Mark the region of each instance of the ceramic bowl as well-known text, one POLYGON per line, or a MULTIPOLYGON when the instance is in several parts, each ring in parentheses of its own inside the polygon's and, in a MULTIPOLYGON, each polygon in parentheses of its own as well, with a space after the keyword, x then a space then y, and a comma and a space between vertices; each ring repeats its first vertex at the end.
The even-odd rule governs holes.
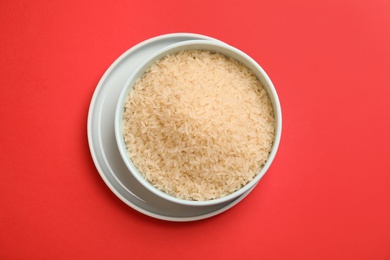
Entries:
POLYGON ((277 93, 273 84, 265 72, 255 60, 240 50, 222 42, 205 40, 190 40, 170 45, 156 52, 138 66, 131 74, 121 90, 115 112, 115 136, 121 156, 129 171, 135 178, 139 182, 145 187, 158 196, 166 200, 176 203, 191 206, 204 206, 220 204, 237 198, 254 187, 264 175, 271 165, 277 152, 281 136, 282 126, 282 119, 281 108, 277 93), (134 86, 138 79, 140 79, 152 64, 166 56, 185 50, 206 50, 219 53, 236 60, 247 66, 256 76, 260 81, 267 92, 273 107, 275 119, 275 137, 269 157, 264 166, 256 176, 256 177, 240 189, 224 197, 211 200, 201 201, 193 201, 181 199, 170 195, 158 189, 152 184, 145 179, 132 162, 127 151, 122 130, 122 122, 125 102, 127 97, 134 86))

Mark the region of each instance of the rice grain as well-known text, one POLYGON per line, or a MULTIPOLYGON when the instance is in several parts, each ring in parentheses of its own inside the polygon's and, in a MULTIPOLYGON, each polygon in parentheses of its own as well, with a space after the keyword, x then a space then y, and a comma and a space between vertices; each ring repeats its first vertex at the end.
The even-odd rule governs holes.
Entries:
POLYGON ((123 118, 123 134, 130 158, 145 179, 164 192, 181 199, 201 201, 221 198, 241 188, 253 179, 260 171, 269 157, 275 135, 275 120, 271 102, 267 93, 252 71, 242 64, 221 54, 198 50, 189 50, 166 56, 152 65, 137 82, 127 98, 123 118))

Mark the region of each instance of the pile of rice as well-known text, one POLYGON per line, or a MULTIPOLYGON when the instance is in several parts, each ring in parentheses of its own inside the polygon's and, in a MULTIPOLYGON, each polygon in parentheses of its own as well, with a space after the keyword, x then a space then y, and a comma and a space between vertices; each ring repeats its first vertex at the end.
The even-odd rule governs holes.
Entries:
POLYGON ((274 114, 269 97, 252 71, 242 64, 221 54, 198 50, 189 50, 167 56, 153 64, 137 83, 127 98, 123 116, 123 132, 125 141, 131 160, 145 178, 156 187, 166 193, 181 199, 200 201, 216 199, 230 194, 244 186, 257 175, 269 157, 275 135, 274 114))

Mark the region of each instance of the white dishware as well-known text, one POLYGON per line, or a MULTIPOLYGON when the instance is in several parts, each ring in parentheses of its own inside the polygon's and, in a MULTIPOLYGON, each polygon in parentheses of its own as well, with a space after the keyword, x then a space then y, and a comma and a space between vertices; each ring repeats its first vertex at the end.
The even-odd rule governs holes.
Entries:
POLYGON ((129 171, 124 162, 119 152, 115 138, 114 127, 114 115, 119 95, 125 83, 134 69, 147 58, 157 51, 172 44, 190 40, 203 40, 216 41, 218 40, 205 36, 196 34, 184 33, 176 33, 155 37, 145 41, 135 46, 124 53, 110 66, 101 79, 97 86, 92 98, 88 115, 88 124, 87 128, 89 145, 93 161, 101 177, 114 194, 125 203, 132 208, 148 216, 159 219, 171 221, 193 221, 208 218, 219 214, 231 208, 242 200, 249 194, 250 190, 235 199, 216 205, 194 207, 189 205, 183 205, 172 202, 158 196, 139 183, 129 171))
POLYGON ((115 114, 115 131, 116 141, 121 156, 129 171, 138 182, 149 191, 162 199, 178 204, 188 206, 205 206, 220 205, 236 199, 252 189, 259 181, 267 171, 274 159, 280 142, 282 122, 280 103, 275 88, 266 73, 255 60, 243 52, 222 42, 207 39, 205 40, 192 40, 184 41, 169 45, 160 49, 148 57, 135 68, 124 85, 119 96, 115 114), (127 151, 123 135, 123 115, 125 103, 128 95, 136 83, 150 67, 152 64, 166 56, 186 50, 205 50, 220 53, 230 58, 232 58, 245 65, 252 70, 261 83, 263 87, 267 92, 272 104, 275 117, 275 137, 270 154, 265 164, 255 178, 238 190, 224 197, 211 200, 201 201, 194 201, 181 199, 170 195, 160 190, 145 179, 132 162, 127 151))

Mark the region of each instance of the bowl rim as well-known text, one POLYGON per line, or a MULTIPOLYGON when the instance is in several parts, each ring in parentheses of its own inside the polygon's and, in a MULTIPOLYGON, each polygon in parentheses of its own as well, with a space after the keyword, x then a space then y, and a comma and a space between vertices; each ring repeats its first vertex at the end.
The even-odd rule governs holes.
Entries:
POLYGON ((265 71, 254 59, 242 51, 223 42, 212 41, 208 40, 190 40, 172 44, 157 51, 142 62, 134 69, 122 87, 115 110, 114 121, 115 121, 114 128, 116 142, 121 156, 126 166, 135 179, 151 192, 160 197, 175 203, 191 206, 206 206, 220 204, 234 199, 240 196, 255 186, 268 170, 275 158, 280 143, 282 128, 282 114, 280 102, 275 87, 265 71), (144 178, 135 166, 131 160, 125 145, 123 138, 122 122, 123 114, 123 107, 126 99, 138 79, 142 77, 147 69, 154 63, 163 57, 170 54, 176 53, 182 50, 192 50, 190 49, 207 50, 211 50, 233 58, 246 66, 253 71, 262 84, 268 95, 272 103, 275 119, 275 136, 271 151, 266 162, 258 174, 250 181, 240 189, 230 194, 220 198, 202 201, 193 201, 181 199, 168 194, 160 190, 144 178))

